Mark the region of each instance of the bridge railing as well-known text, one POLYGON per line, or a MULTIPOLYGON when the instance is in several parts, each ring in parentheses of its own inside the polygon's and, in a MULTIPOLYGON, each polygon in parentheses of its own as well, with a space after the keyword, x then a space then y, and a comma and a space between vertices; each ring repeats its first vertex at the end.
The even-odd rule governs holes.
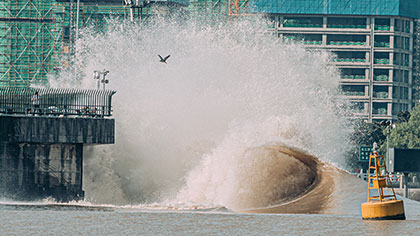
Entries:
POLYGON ((110 90, 97 90, 75 89, 34 88, 0 88, 0 114, 17 114, 59 116, 73 116, 96 117, 107 117, 112 116, 112 96, 117 92, 110 90), (39 98, 39 102, 32 101, 37 91, 39 98))

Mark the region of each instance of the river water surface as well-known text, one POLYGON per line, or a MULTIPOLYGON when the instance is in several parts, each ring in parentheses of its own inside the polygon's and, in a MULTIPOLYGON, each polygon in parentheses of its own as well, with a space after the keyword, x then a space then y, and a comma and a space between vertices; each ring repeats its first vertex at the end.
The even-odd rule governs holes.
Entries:
POLYGON ((155 210, 133 207, 115 207, 43 204, 25 205, 13 203, 3 203, 0 207, 0 235, 132 235, 418 235, 420 231, 420 215, 408 217, 406 221, 362 221, 359 214, 353 215, 299 214, 239 214, 218 209, 182 211, 172 210, 155 210))

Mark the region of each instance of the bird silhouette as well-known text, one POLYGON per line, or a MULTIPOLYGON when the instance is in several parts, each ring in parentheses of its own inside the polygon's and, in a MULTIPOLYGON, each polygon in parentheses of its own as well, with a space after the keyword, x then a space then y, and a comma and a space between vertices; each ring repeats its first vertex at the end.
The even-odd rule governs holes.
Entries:
POLYGON ((168 55, 164 58, 161 57, 163 56, 158 55, 160 59, 160 63, 161 62, 166 64, 167 63, 166 60, 171 56, 169 55, 168 55))

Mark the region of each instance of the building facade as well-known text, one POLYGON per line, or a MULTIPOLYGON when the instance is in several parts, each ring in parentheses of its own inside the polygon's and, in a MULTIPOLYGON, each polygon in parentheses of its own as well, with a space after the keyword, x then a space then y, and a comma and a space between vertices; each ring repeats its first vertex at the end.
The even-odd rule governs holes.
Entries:
POLYGON ((420 1, 416 0, 357 1, 353 0, 331 0, 327 1, 315 0, 288 1, 284 0, 262 1, 250 1, 250 12, 270 14, 272 21, 271 31, 283 39, 301 40, 308 48, 325 49, 337 54, 333 62, 341 71, 340 85, 343 91, 350 99, 354 105, 357 116, 370 121, 389 119, 397 119, 397 114, 402 111, 410 111, 417 100, 413 97, 416 82, 415 71, 416 66, 414 62, 417 57, 415 53, 417 29, 416 18, 420 18, 420 1))

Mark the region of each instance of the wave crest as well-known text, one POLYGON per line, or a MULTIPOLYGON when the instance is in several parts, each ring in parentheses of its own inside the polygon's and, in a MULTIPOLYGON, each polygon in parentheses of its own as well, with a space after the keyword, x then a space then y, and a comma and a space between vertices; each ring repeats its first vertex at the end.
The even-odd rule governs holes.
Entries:
MULTIPOLYGON (((256 209, 277 206, 288 203, 311 193, 321 182, 322 171, 321 169, 322 165, 317 158, 302 151, 282 144, 270 144, 247 149, 239 156, 235 158, 237 163, 226 172, 222 168, 218 170, 214 170, 213 163, 208 159, 204 160, 199 167, 194 170, 189 176, 186 187, 182 190, 178 196, 178 201, 188 201, 194 203, 199 203, 206 202, 218 205, 224 205, 235 211, 252 211, 256 209)), ((332 191, 325 191, 325 195, 329 195, 332 191)))

